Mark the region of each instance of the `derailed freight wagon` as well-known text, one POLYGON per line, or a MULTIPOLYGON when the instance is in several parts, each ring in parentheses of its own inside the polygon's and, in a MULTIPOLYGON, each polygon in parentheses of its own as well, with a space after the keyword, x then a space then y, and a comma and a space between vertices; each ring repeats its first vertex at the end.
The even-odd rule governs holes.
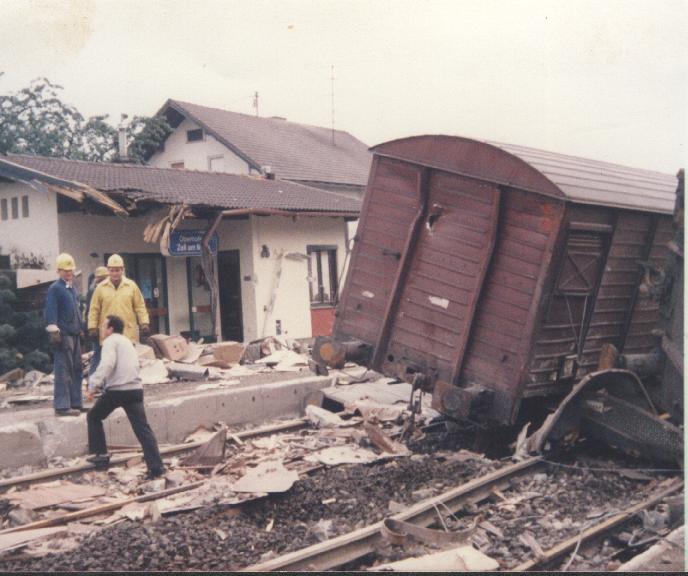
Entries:
POLYGON ((373 147, 374 158, 346 283, 337 311, 332 339, 316 342, 315 358, 335 366, 350 357, 387 375, 399 377, 433 392, 433 404, 444 413, 498 425, 514 424, 524 401, 567 395, 575 381, 596 370, 603 345, 612 344, 625 354, 651 353, 658 343, 659 305, 644 282, 652 282, 665 264, 666 246, 672 236, 672 220, 677 180, 673 176, 516 146, 486 143, 458 137, 418 136, 393 141, 373 147))

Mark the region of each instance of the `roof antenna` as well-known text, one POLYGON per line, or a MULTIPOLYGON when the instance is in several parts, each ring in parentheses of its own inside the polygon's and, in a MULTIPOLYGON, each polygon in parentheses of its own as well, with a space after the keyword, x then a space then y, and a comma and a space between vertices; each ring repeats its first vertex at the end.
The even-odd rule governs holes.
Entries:
POLYGON ((255 108, 256 112, 256 117, 260 116, 259 115, 259 95, 258 91, 255 91, 253 99, 253 107, 255 108))
POLYGON ((334 65, 331 65, 331 117, 332 131, 331 133, 332 145, 335 145, 335 108, 334 101, 335 103, 334 96, 334 79, 335 81, 334 72, 334 65))

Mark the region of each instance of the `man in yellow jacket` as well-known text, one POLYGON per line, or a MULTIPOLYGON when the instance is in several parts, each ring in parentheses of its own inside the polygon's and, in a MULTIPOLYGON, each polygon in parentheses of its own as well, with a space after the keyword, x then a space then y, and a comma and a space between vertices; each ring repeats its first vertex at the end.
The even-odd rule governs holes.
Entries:
POLYGON ((109 278, 98 285, 93 294, 88 315, 88 323, 89 337, 93 339, 99 338, 99 328, 108 316, 115 315, 121 318, 124 322, 124 330, 123 334, 133 342, 139 342, 139 334, 144 337, 150 336, 149 317, 143 296, 137 284, 132 280, 124 276, 124 262, 121 256, 113 253, 108 259, 107 265, 109 278))

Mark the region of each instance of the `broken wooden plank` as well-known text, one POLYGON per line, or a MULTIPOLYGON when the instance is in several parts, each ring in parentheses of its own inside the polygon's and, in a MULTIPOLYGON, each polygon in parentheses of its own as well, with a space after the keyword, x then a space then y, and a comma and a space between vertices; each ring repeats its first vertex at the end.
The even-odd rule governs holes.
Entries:
POLYGON ((27 545, 31 542, 57 534, 66 533, 68 529, 65 527, 49 527, 4 534, 0 534, 0 552, 6 552, 27 545))
POLYGON ((181 461, 181 464, 186 467, 202 466, 207 467, 211 467, 223 461, 225 454, 226 448, 227 428, 222 428, 217 432, 206 442, 187 457, 181 461))
POLYGON ((104 488, 97 486, 76 484, 64 481, 57 485, 37 485, 27 490, 14 492, 4 496, 14 504, 31 510, 35 510, 52 506, 68 502, 79 502, 93 499, 106 493, 104 488))
POLYGON ((129 503, 136 502, 143 502, 165 497, 170 495, 194 489, 203 485, 206 481, 198 481, 193 483, 131 498, 124 499, 117 501, 85 509, 19 526, 0 531, 0 536, 16 532, 41 528, 56 526, 80 519, 95 516, 107 512, 118 510, 129 503))
POLYGON ((392 439, 388 436, 378 427, 367 422, 364 425, 364 429, 369 438, 374 445, 384 452, 395 454, 404 454, 408 452, 408 448, 404 445, 392 439))

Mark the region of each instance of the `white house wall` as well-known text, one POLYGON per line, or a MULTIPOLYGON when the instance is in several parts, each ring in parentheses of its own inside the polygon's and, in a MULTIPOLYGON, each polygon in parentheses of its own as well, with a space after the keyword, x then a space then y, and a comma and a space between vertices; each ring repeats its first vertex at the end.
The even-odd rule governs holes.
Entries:
POLYGON ((187 131, 200 128, 197 124, 186 118, 165 141, 164 150, 154 154, 148 163, 152 166, 163 168, 170 168, 175 163, 184 162, 184 169, 210 171, 210 159, 213 158, 212 171, 240 174, 248 174, 250 170, 248 164, 224 145, 218 141, 211 135, 204 132, 204 140, 193 142, 187 142, 187 131))
MULTIPOLYGON (((91 215, 78 212, 59 213, 60 250, 70 253, 75 258, 78 268, 83 270, 85 280, 99 266, 105 264, 104 255, 110 253, 141 253, 160 254, 159 243, 146 243, 143 239, 143 230, 148 222, 159 219, 166 213, 166 209, 147 217, 126 217, 91 215)), ((187 282, 185 266, 171 262, 172 258, 166 258, 170 333, 175 334, 182 330, 188 330, 188 308, 186 286, 187 282)))
MULTIPOLYGON (((340 276, 345 262, 345 223, 343 218, 297 217, 253 217, 243 220, 223 220, 218 228, 219 250, 239 250, 244 342, 276 334, 276 320, 280 321, 282 335, 295 339, 312 336, 306 251, 308 245, 333 245, 337 247, 337 262, 340 276), (275 288, 277 265, 281 259, 281 273, 272 312, 268 310, 275 288), (262 245, 266 245, 270 253, 268 258, 261 257, 262 245)), ((59 250, 71 253, 84 273, 85 278, 104 262, 104 254, 114 252, 159 254, 159 245, 143 242, 143 231, 146 224, 164 215, 162 211, 144 218, 87 215, 77 212, 59 214, 59 250)), ((166 261, 170 333, 175 334, 190 328, 186 258, 167 256, 166 261)), ((181 228, 206 228, 209 222, 201 220, 186 220, 181 228)))
POLYGON ((57 201, 56 194, 52 192, 39 192, 27 185, 19 183, 0 183, 0 199, 6 199, 8 204, 8 220, 0 220, 0 254, 8 255, 13 250, 26 255, 34 254, 44 259, 48 269, 54 269, 56 257, 59 253, 58 236, 57 201), (18 219, 12 219, 11 206, 12 197, 17 197, 19 205, 19 215, 18 219), (26 218, 22 216, 22 196, 29 196, 29 216, 26 218))
POLYGON ((290 217, 252 217, 253 225, 254 249, 253 257, 255 278, 256 300, 257 337, 276 335, 276 324, 279 319, 283 337, 302 338, 312 336, 308 279, 308 260, 306 254, 307 245, 337 245, 337 264, 340 277, 345 257, 345 223, 343 218, 299 217, 295 220, 290 217), (281 273, 272 312, 269 311, 269 305, 277 279, 278 263, 281 259, 281 273), (264 258, 260 254, 263 245, 267 246, 271 256, 264 258), (298 255, 304 255, 300 260, 298 255))

